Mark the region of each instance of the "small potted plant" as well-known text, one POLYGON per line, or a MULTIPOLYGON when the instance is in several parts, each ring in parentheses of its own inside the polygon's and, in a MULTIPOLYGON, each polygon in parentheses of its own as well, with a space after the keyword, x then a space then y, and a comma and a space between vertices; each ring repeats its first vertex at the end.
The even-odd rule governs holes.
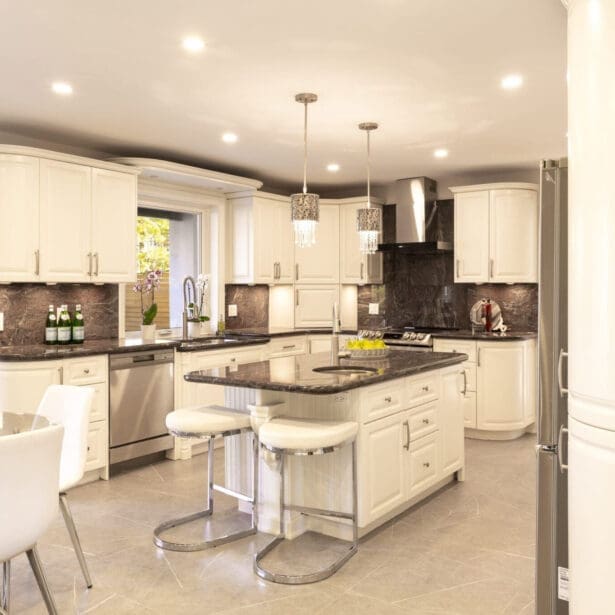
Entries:
POLYGON ((159 307, 155 301, 155 292, 159 287, 162 275, 162 271, 157 269, 146 271, 133 287, 133 291, 139 293, 140 297, 142 320, 141 331, 143 340, 151 340, 155 339, 156 331, 156 326, 154 322, 159 307), (150 297, 147 307, 144 298, 146 295, 150 297))
POLYGON ((188 333, 189 337, 198 337, 206 335, 211 332, 208 323, 210 319, 207 315, 207 303, 209 283, 209 275, 205 274, 199 274, 196 283, 196 303, 190 303, 188 306, 189 313, 188 322, 188 333))

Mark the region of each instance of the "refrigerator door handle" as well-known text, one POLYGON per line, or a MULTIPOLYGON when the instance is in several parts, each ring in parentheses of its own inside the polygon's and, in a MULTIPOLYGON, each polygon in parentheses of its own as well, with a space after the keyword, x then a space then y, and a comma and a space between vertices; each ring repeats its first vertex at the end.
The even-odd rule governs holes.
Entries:
POLYGON ((557 453, 558 461, 561 474, 568 470, 568 464, 563 463, 563 444, 564 434, 568 434, 568 429, 562 425, 560 428, 558 439, 558 448, 557 453))
POLYGON ((560 396, 563 397, 568 394, 568 388, 565 388, 562 383, 563 381, 563 364, 564 358, 568 358, 568 354, 569 353, 560 348, 560 352, 558 362, 558 384, 560 396))

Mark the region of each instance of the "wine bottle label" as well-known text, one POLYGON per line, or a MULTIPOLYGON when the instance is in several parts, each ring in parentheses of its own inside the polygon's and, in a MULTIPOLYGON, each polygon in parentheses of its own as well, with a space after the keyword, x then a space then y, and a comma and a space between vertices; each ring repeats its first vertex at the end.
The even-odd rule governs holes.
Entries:
POLYGON ((58 331, 57 327, 46 327, 45 332, 45 341, 48 342, 53 342, 57 341, 58 337, 58 331))
POLYGON ((84 340, 84 326, 73 326, 72 331, 72 336, 74 341, 80 341, 84 340))
POLYGON ((71 328, 69 327, 64 327, 60 326, 57 330, 57 340, 60 341, 70 341, 71 337, 71 328))

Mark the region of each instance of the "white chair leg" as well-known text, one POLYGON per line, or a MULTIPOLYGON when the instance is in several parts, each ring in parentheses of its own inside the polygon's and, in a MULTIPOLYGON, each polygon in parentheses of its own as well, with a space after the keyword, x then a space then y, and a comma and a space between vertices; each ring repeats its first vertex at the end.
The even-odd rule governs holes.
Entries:
POLYGON ((0 588, 0 614, 8 614, 10 606, 10 578, 11 564, 10 559, 2 563, 3 573, 2 580, 2 584, 0 588))
POLYGON ((47 581, 37 550, 36 545, 32 549, 26 552, 29 562, 34 574, 49 614, 50 615, 58 615, 57 608, 50 590, 47 581))
POLYGON ((73 518, 69 507, 66 493, 61 493, 59 499, 61 511, 68 531, 78 560, 84 576, 86 583, 88 589, 92 587, 92 582, 85 557, 82 549, 73 518))

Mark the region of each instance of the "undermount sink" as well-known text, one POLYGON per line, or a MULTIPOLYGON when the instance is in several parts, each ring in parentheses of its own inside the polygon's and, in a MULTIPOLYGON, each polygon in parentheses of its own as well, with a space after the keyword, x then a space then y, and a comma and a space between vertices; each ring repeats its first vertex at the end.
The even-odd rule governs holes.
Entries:
POLYGON ((346 365, 344 366, 330 366, 318 367, 313 369, 314 372, 336 375, 368 375, 377 373, 378 369, 365 366, 358 366, 346 365))

